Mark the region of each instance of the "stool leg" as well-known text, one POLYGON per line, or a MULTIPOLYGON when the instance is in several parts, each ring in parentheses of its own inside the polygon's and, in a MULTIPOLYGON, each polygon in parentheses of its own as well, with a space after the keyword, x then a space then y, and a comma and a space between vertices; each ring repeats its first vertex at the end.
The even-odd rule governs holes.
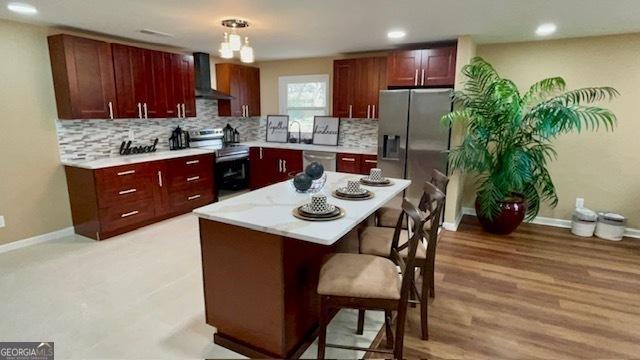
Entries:
POLYGON ((394 345, 394 341, 392 327, 392 312, 390 311, 385 311, 385 323, 386 347, 390 349, 393 349, 394 345))
POLYGON ((363 334, 365 317, 365 310, 361 309, 359 309, 358 312, 357 329, 356 334, 361 335, 363 334))
MULTIPOLYGON (((416 288, 415 281, 416 277, 414 273, 414 277, 412 279, 412 287, 409 294, 410 294, 410 299, 411 301, 415 301, 417 299, 416 294, 413 289, 416 288)), ((409 306, 413 308, 415 308, 417 305, 415 303, 411 302, 409 302, 409 306)))
MULTIPOLYGON (((427 294, 429 291, 429 280, 430 276, 427 272, 423 272, 422 281, 422 292, 420 305, 421 307, 421 324, 422 340, 428 340, 428 307, 429 297, 427 294)), ((425 263, 425 267, 427 266, 425 263)))
POLYGON ((436 297, 435 296, 435 256, 431 257, 430 265, 428 271, 428 275, 430 279, 430 281, 429 288, 430 286, 429 295, 432 298, 436 297))
POLYGON ((318 359, 325 359, 326 337, 326 331, 328 316, 328 310, 324 301, 321 298, 320 326, 319 330, 318 343, 318 350, 317 355, 318 359))

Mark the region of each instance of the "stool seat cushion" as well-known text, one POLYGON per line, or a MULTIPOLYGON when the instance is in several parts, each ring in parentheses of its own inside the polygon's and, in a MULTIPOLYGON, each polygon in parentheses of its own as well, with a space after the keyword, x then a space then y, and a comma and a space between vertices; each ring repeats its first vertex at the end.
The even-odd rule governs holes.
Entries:
MULTIPOLYGON (((369 226, 364 229, 360 235, 360 252, 363 254, 367 254, 385 257, 389 257, 394 233, 395 229, 386 227, 379 227, 369 226)), ((416 259, 426 259, 426 250, 422 242, 420 242, 417 247, 416 254, 416 259)), ((408 242, 408 232, 404 230, 400 233, 399 246, 408 242)), ((400 250, 400 255, 404 257, 408 256, 408 247, 400 250)))
POLYGON ((373 255, 337 253, 331 256, 321 268, 317 291, 321 295, 325 295, 396 300, 400 298, 400 292, 401 280, 396 265, 389 259, 373 255))

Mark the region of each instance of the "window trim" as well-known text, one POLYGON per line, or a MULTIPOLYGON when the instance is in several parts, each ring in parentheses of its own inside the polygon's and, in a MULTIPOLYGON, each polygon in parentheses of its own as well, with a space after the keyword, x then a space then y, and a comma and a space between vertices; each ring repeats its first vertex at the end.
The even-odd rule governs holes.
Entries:
MULTIPOLYGON (((279 111, 281 115, 287 115, 287 85, 291 83, 318 82, 326 82, 325 93, 325 98, 326 100, 324 108, 324 114, 325 116, 329 115, 329 109, 330 105, 329 92, 330 83, 329 82, 329 74, 315 74, 311 75, 280 76, 278 80, 279 88, 278 92, 279 100, 279 111)), ((289 109, 298 110, 313 110, 320 109, 320 107, 292 107, 289 109)))

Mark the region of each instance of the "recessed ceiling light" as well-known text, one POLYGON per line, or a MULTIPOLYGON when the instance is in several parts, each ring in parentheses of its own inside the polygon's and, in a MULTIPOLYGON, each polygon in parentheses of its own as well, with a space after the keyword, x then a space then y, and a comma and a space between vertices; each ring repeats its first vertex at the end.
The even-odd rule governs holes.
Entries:
POLYGON ((390 31, 387 33, 387 37, 390 39, 400 39, 405 37, 406 35, 407 34, 403 31, 399 30, 394 30, 396 31, 390 31))
POLYGON ((536 30, 536 35, 541 36, 547 36, 552 34, 556 32, 557 28, 556 24, 550 23, 546 23, 538 26, 536 30))
POLYGON ((33 6, 25 3, 21 3, 13 2, 7 5, 8 10, 21 14, 29 15, 33 15, 37 13, 37 9, 33 6))

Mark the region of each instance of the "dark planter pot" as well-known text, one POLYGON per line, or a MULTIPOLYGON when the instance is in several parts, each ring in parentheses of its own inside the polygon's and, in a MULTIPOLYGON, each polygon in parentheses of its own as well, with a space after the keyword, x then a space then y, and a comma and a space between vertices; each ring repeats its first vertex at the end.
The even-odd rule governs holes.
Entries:
POLYGON ((480 204, 476 197, 475 205, 477 216, 481 224, 486 231, 493 233, 505 235, 512 233, 523 221, 526 213, 526 202, 522 196, 514 194, 511 198, 500 203, 501 212, 494 218, 490 219, 481 215, 480 204))

